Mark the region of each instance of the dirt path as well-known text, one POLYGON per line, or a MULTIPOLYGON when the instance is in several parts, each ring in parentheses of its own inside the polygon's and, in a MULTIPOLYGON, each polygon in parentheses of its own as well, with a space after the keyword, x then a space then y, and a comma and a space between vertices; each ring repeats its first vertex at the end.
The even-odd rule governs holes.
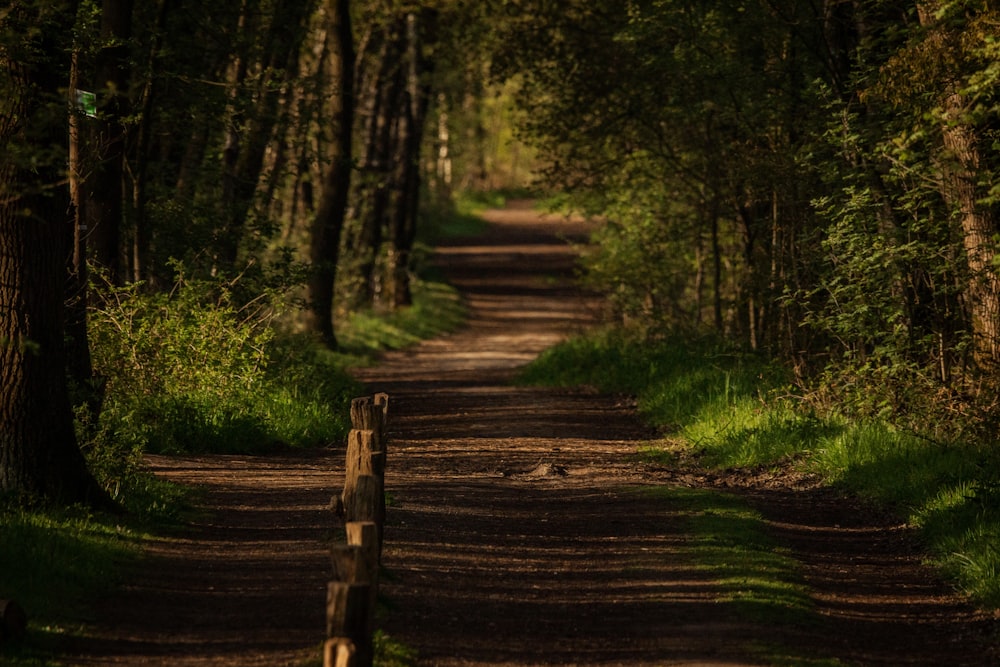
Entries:
MULTIPOLYGON (((763 643, 788 645, 805 654, 862 665, 989 665, 999 658, 987 641, 996 623, 957 600, 921 566, 908 532, 818 488, 788 488, 745 476, 704 474, 635 465, 628 457, 651 434, 638 423, 628 403, 587 392, 510 387, 514 370, 561 337, 592 322, 592 304, 571 287, 572 255, 561 237, 582 235, 582 225, 542 220, 528 208, 491 212, 492 231, 480 240, 440 248, 439 261, 470 304, 471 324, 460 332, 387 357, 382 365, 357 373, 372 389, 392 395, 387 488, 391 496, 384 557, 388 610, 380 624, 390 635, 417 649, 425 665, 760 665, 751 648, 763 643), (822 621, 818 627, 749 624, 716 602, 718 590, 705 573, 677 555, 687 539, 674 508, 633 491, 652 482, 730 487, 750 498, 771 521, 771 532, 802 561, 822 621)), ((329 566, 324 545, 334 524, 326 505, 340 481, 341 452, 311 452, 286 456, 154 458, 159 474, 205 487, 205 514, 190 533, 154 544, 150 561, 121 595, 102 605, 97 618, 66 659, 67 665, 300 665, 315 654, 323 629, 323 593, 329 566)))

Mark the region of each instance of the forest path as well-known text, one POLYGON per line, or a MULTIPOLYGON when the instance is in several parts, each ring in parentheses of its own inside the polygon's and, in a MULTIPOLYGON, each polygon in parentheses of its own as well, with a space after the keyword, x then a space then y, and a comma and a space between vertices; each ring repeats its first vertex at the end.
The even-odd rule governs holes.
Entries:
MULTIPOLYGON (((629 402, 583 390, 554 390, 510 386, 516 369, 558 340, 593 323, 594 303, 571 283, 574 253, 564 239, 584 237, 586 225, 544 217, 523 204, 486 214, 492 227, 481 237, 450 242, 440 248, 436 259, 469 306, 470 321, 461 331, 387 356, 379 366, 356 372, 371 390, 390 393, 390 434, 386 486, 391 498, 385 535, 383 592, 389 605, 379 624, 391 636, 417 649, 423 665, 759 665, 761 645, 792 647, 789 655, 831 658, 858 665, 995 665, 997 655, 985 641, 995 622, 959 601, 921 563, 908 531, 822 489, 785 487, 773 479, 669 470, 634 462, 630 456, 653 434, 639 423, 629 402), (749 498, 767 516, 772 535, 798 558, 821 620, 813 626, 750 623, 718 600, 721 589, 684 551, 691 541, 678 508, 638 491, 662 483, 728 488, 749 498)), ((330 566, 325 550, 335 522, 326 505, 341 483, 342 452, 318 451, 257 457, 152 457, 156 473, 204 488, 203 514, 188 532, 152 543, 149 558, 121 593, 106 603, 64 660, 66 665, 299 666, 316 657, 322 636, 324 588, 330 566)))

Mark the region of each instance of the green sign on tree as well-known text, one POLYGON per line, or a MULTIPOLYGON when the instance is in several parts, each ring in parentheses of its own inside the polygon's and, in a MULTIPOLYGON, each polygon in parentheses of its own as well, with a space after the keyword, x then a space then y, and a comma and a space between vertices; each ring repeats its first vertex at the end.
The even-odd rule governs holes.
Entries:
POLYGON ((97 114, 96 96, 94 93, 77 89, 76 92, 76 101, 77 109, 81 111, 88 117, 96 118, 97 114))

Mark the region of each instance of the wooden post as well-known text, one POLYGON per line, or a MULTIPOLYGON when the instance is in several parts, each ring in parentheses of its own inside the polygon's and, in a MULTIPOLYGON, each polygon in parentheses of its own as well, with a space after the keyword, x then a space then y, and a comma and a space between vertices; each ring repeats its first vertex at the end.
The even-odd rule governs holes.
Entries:
POLYGON ((371 667, 373 658, 372 638, 378 586, 378 573, 385 516, 384 480, 386 457, 386 422, 388 410, 388 394, 376 394, 371 397, 355 398, 351 404, 351 418, 353 429, 348 436, 345 465, 345 481, 342 493, 334 498, 338 513, 346 522, 347 545, 334 545, 331 550, 332 569, 337 580, 329 582, 327 600, 327 639, 324 645, 324 667, 371 667))
POLYGON ((364 552, 368 562, 376 566, 378 561, 377 556, 379 549, 377 524, 373 522, 356 521, 346 523, 346 534, 347 544, 351 545, 360 546, 364 552))
POLYGON ((341 544, 336 544, 331 547, 331 561, 334 580, 346 583, 372 583, 371 566, 363 547, 359 545, 341 544))
POLYGON ((371 430, 375 435, 375 440, 378 444, 377 448, 381 449, 385 443, 385 432, 388 410, 388 394, 381 393, 373 396, 360 397, 352 400, 350 412, 351 416, 352 428, 359 430, 371 430))
POLYGON ((345 516, 347 522, 364 521, 377 522, 379 499, 383 492, 378 479, 373 475, 358 475, 352 496, 344 499, 346 509, 345 516))
MULTIPOLYGON (((379 585, 379 559, 378 526, 373 522, 350 522, 346 524, 347 544, 349 548, 358 550, 354 556, 357 560, 353 566, 359 581, 365 581, 371 584, 369 606, 370 626, 374 629, 374 624, 379 585)), ((337 570, 336 563, 333 569, 337 570)))
POLYGON ((356 650, 353 644, 349 639, 343 638, 332 638, 325 641, 324 648, 323 667, 357 667, 357 661, 355 660, 356 650))
POLYGON ((327 630, 326 635, 328 639, 348 639, 355 648, 355 663, 359 667, 370 667, 372 663, 372 630, 369 619, 370 583, 347 583, 330 581, 328 585, 327 602, 327 630))
MULTIPOLYGON (((351 430, 348 436, 347 447, 345 459, 345 477, 344 488, 341 498, 345 512, 345 516, 349 516, 350 512, 349 506, 356 492, 357 482, 358 477, 362 475, 372 475, 374 470, 373 454, 372 450, 373 442, 373 432, 365 430, 351 430)), ((384 463, 380 464, 384 475, 384 463)))

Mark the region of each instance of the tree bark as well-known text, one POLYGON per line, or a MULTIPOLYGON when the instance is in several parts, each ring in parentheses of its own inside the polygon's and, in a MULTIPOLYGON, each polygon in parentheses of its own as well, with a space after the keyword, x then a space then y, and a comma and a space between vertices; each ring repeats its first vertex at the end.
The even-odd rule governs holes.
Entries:
POLYGON ((72 3, 46 2, 15 2, 0 19, 0 33, 15 36, 4 46, 5 58, 0 61, 0 250, 0 474, 0 491, 26 497, 46 497, 68 503, 102 499, 76 442, 66 377, 63 297, 73 220, 66 184, 67 100, 64 96, 70 71, 69 44, 74 13, 72 3))
POLYGON ((105 271, 111 284, 121 284, 124 276, 122 271, 123 173, 126 135, 124 121, 128 113, 129 51, 128 41, 131 35, 132 0, 102 0, 100 43, 92 86, 98 98, 98 118, 82 118, 81 129, 83 171, 77 203, 79 214, 85 225, 88 257, 98 267, 105 271))
MULTIPOLYGON (((973 333, 973 357, 980 372, 993 375, 1000 365, 1000 277, 994 264, 997 253, 996 237, 1000 230, 1000 219, 994 206, 982 202, 986 194, 977 183, 981 168, 982 156, 977 130, 967 120, 968 102, 959 91, 960 76, 952 77, 940 102, 941 118, 941 135, 945 153, 941 165, 943 174, 942 196, 957 214, 961 227, 968 271, 968 280, 965 291, 973 333)), ((939 4, 936 0, 928 0, 917 5, 921 25, 932 31, 928 39, 938 40, 941 50, 960 49, 960 45, 948 44, 950 37, 938 23, 935 15, 939 4)))
POLYGON ((309 306, 309 327, 328 348, 336 350, 337 344, 333 320, 333 300, 340 239, 344 223, 352 172, 352 140, 354 105, 353 91, 354 59, 353 35, 351 26, 349 0, 326 0, 331 44, 331 70, 338 89, 330 96, 330 115, 335 127, 336 136, 331 151, 331 162, 324 179, 321 196, 312 227, 310 254, 312 273, 308 284, 309 306))
POLYGON ((431 66, 422 55, 422 43, 428 32, 432 33, 436 16, 429 10, 420 14, 412 13, 407 18, 407 46, 406 103, 402 110, 397 140, 398 146, 396 190, 397 201, 391 223, 391 245, 388 267, 390 308, 395 309, 413 304, 410 281, 410 257, 416 234, 416 226, 421 186, 420 169, 420 151, 431 91, 429 84, 422 83, 431 66))

